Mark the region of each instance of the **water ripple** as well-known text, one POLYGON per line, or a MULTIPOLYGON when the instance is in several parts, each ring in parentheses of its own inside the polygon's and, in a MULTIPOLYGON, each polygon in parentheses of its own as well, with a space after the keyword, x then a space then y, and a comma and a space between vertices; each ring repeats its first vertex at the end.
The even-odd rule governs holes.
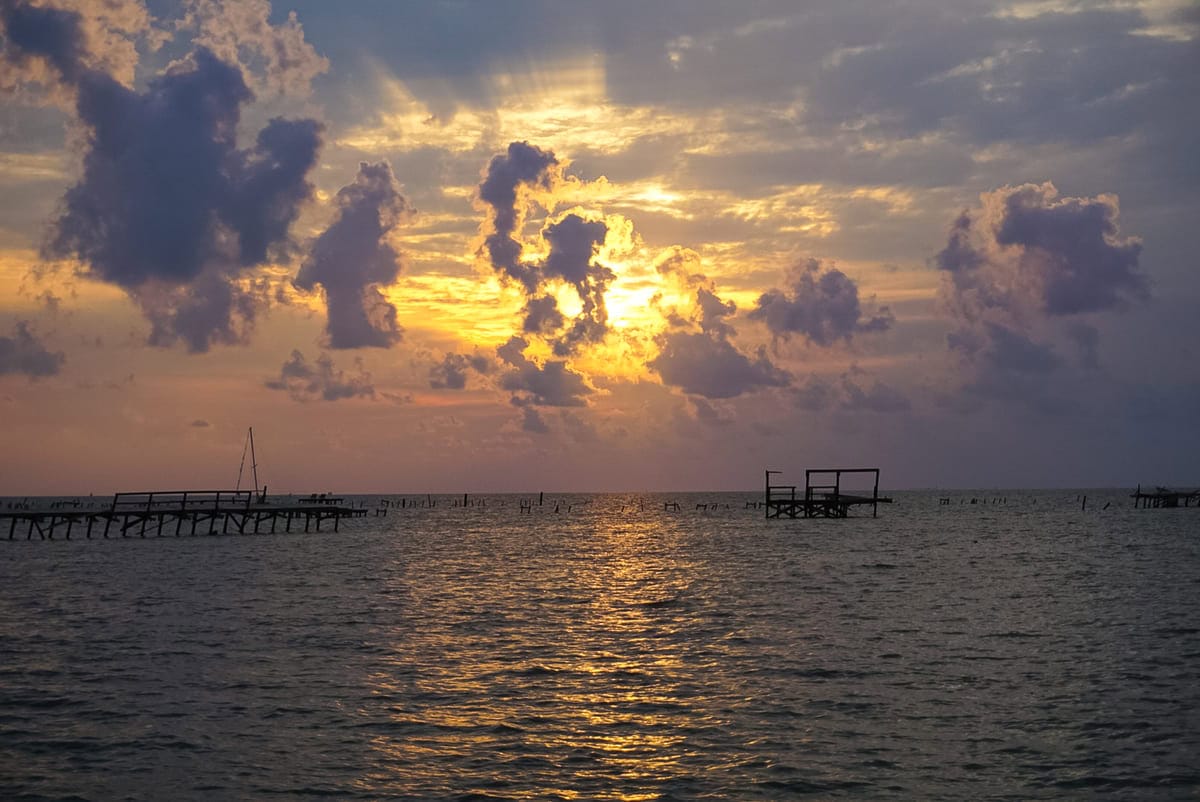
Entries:
POLYGON ((1195 511, 1108 510, 1081 516, 1072 497, 1009 494, 1006 507, 939 506, 932 495, 905 494, 877 520, 768 522, 744 506, 754 496, 576 497, 524 514, 514 498, 490 498, 487 506, 406 509, 345 524, 339 534, 80 542, 4 542, 0 571, 0 799, 402 798, 407 799, 773 799, 799 797, 962 799, 1193 799, 1200 791, 1200 733, 1194 711, 1200 710, 1200 558, 1195 511), (664 501, 679 501, 681 513, 663 512, 664 501))

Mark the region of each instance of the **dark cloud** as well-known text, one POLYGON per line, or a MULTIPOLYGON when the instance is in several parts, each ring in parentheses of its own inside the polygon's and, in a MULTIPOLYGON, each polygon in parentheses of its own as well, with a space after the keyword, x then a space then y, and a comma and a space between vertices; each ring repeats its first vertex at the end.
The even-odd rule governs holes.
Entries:
POLYGON ((736 348, 725 338, 684 331, 670 331, 658 337, 659 354, 646 365, 659 374, 665 384, 678 387, 685 392, 712 399, 731 398, 760 388, 787 386, 790 375, 771 364, 764 349, 760 348, 751 359, 736 348))
POLYGON ((1062 415, 1079 409, 1080 398, 1096 394, 1086 376, 1099 368, 1099 334, 1095 326, 1080 318, 1119 311, 1148 295, 1149 281, 1139 268, 1140 242, 1119 233, 1117 198, 1110 196, 1060 199, 1052 183, 1003 188, 983 195, 981 208, 964 212, 953 224, 947 245, 932 261, 946 276, 942 296, 958 327, 947 336, 949 348, 963 356, 968 369, 957 395, 942 400, 950 407, 970 411, 989 401, 1020 404, 1042 414, 1062 415), (1076 351, 1081 375, 1059 354, 1064 348, 1076 351))
POLYGON ((299 214, 301 205, 311 197, 313 189, 306 176, 315 163, 321 140, 322 124, 310 119, 290 120, 275 117, 257 135, 255 147, 243 153, 241 159, 235 160, 233 187, 228 213, 238 233, 240 264, 245 265, 261 264, 268 261, 275 246, 288 242, 289 229, 299 214))
POLYGON ((549 295, 528 297, 525 307, 525 317, 523 323, 523 331, 528 334, 550 334, 560 329, 565 323, 565 318, 559 310, 556 298, 549 295))
POLYGON ((669 328, 657 337, 658 355, 645 364, 657 373, 665 385, 678 387, 686 393, 712 399, 732 398, 764 387, 787 386, 791 380, 790 374, 773 366, 762 347, 749 357, 731 342, 737 331, 726 321, 736 313, 736 304, 721 299, 706 276, 698 271, 699 256, 688 249, 675 248, 666 253, 655 265, 657 272, 692 292, 691 309, 662 308, 660 298, 654 300, 669 328))
POLYGON ((736 313, 736 304, 732 301, 726 302, 719 298, 711 289, 700 287, 696 293, 696 305, 699 311, 699 317, 698 321, 701 331, 705 334, 719 338, 727 337, 735 333, 733 327, 724 320, 736 313))
POLYGON ((818 412, 827 410, 835 401, 835 388, 828 382, 816 376, 810 376, 803 385, 796 386, 792 393, 792 398, 798 407, 811 412, 818 412))
POLYGON ((1036 342, 1029 337, 1008 327, 987 321, 984 325, 987 345, 983 353, 989 365, 996 370, 1027 374, 1046 374, 1057 370, 1062 364, 1062 360, 1054 351, 1053 346, 1036 342))
POLYGON ((540 270, 544 278, 560 278, 573 286, 581 301, 581 310, 567 330, 552 344, 556 356, 569 356, 582 344, 602 342, 608 331, 608 318, 605 295, 608 285, 616 277, 611 269, 595 261, 595 255, 607 236, 607 225, 602 221, 590 221, 572 212, 544 227, 542 237, 550 245, 550 251, 540 270))
MULTIPOLYGON (((546 226, 541 234, 550 247, 550 252, 543 264, 543 274, 548 277, 558 277, 578 288, 584 287, 595 280, 596 267, 592 261, 598 248, 604 241, 607 234, 607 225, 602 221, 590 221, 573 212, 546 226)), ((605 278, 611 279, 611 271, 607 271, 605 278)), ((581 289, 580 294, 582 298, 586 293, 581 289)))
POLYGON ((847 375, 842 377, 841 386, 843 397, 840 405, 842 409, 853 411, 866 411, 880 413, 888 413, 905 412, 911 409, 912 404, 907 396, 898 389, 879 380, 875 380, 865 387, 861 385, 851 376, 847 375))
POLYGON ((2 52, 4 60, 15 66, 32 58, 43 58, 69 83, 77 82, 84 68, 85 41, 78 13, 50 7, 35 6, 16 0, 3 0, 0 4, 0 25, 4 30, 6 48, 2 52))
POLYGON ((524 218, 523 204, 520 199, 521 187, 540 187, 547 190, 553 185, 558 162, 552 153, 540 149, 526 142, 512 142, 504 154, 495 156, 489 164, 483 181, 479 186, 479 198, 491 208, 490 231, 485 238, 485 247, 492 266, 503 274, 521 283, 530 294, 536 291, 539 279, 536 269, 521 262, 520 226, 524 218))
POLYGON ((972 242, 972 218, 969 212, 964 210, 954 222, 950 229, 947 246, 935 256, 934 263, 939 269, 954 274, 966 274, 985 264, 986 259, 983 253, 977 249, 972 242))
POLYGON ((593 392, 581 375, 571 370, 564 361, 551 359, 540 365, 524 355, 528 342, 522 338, 514 337, 497 349, 497 355, 512 369, 500 376, 499 387, 513 394, 513 403, 522 406, 576 407, 586 405, 585 397, 593 392))
POLYGON ((763 321, 774 337, 788 339, 794 334, 804 336, 809 343, 827 347, 841 340, 849 342, 855 334, 886 331, 895 320, 887 307, 880 308, 877 314, 869 317, 864 315, 856 283, 839 270, 823 266, 819 260, 811 258, 789 269, 789 290, 773 289, 761 295, 749 315, 750 319, 763 321))
POLYGON ((194 419, 190 424, 191 427, 196 428, 210 428, 211 424, 207 420, 201 419, 194 419))
POLYGON ((1117 197, 1102 194, 1091 198, 1060 198, 1052 183, 1001 188, 982 196, 981 208, 965 211, 952 223, 946 247, 931 261, 944 274, 943 299, 957 327, 947 335, 947 345, 975 368, 976 374, 967 376, 963 388, 977 399, 1022 400, 1041 411, 1059 413, 1073 407, 1063 396, 1052 393, 1044 382, 1070 367, 1059 353, 1065 348, 1075 350, 1081 370, 1096 371, 1099 366, 1099 335, 1096 327, 1082 318, 1116 312, 1149 297, 1149 279, 1140 269, 1141 240, 1120 235, 1117 197))
POLYGON ((471 356, 454 353, 446 353, 443 361, 432 366, 429 372, 430 387, 434 389, 442 389, 461 390, 466 387, 467 377, 470 370, 483 374, 490 372, 492 364, 486 357, 477 354, 471 356))
POLYGON ((401 339, 402 330, 397 321, 396 308, 381 294, 380 287, 394 282, 400 272, 399 255, 386 239, 409 210, 387 162, 372 164, 362 162, 354 182, 340 189, 337 196, 338 215, 331 224, 314 242, 309 256, 296 277, 297 286, 310 291, 319 283, 325 291, 328 313, 326 330, 331 348, 388 347, 401 339))
POLYGON ((793 401, 799 407, 811 412, 821 412, 833 409, 849 412, 895 413, 909 411, 913 406, 908 396, 898 389, 877 379, 872 379, 867 385, 864 371, 852 366, 834 382, 815 375, 809 377, 804 384, 796 387, 792 392, 793 401))
POLYGON ((1052 182, 1000 188, 984 195, 981 209, 964 211, 952 226, 947 245, 932 261, 951 278, 951 299, 961 315, 977 319, 986 309, 1054 316, 1063 316, 1123 309, 1130 301, 1144 301, 1149 295, 1149 279, 1140 269, 1141 241, 1119 235, 1119 208, 1116 196, 1100 195, 1093 198, 1060 198, 1052 182))
POLYGON ((718 427, 728 426, 734 423, 734 419, 710 403, 702 397, 690 396, 689 400, 697 420, 709 426, 718 427))
POLYGON ((61 352, 50 352, 36 335, 27 321, 20 320, 16 322, 11 336, 0 336, 0 375, 11 374, 22 374, 32 377, 44 377, 58 374, 65 361, 65 355, 61 352))
POLYGON ((1102 195, 1092 198, 1058 198, 1056 188, 1049 182, 1039 185, 1027 184, 1007 191, 1003 198, 1003 210, 998 219, 991 219, 996 244, 1020 249, 1019 268, 1022 274, 1036 277, 1040 286, 1044 311, 1051 315, 1068 315, 1119 308, 1127 300, 1143 300, 1148 297, 1149 281, 1139 269, 1141 242, 1135 238, 1120 238, 1118 224, 1119 211, 1116 196, 1102 195))
POLYGON ((304 402, 316 400, 334 401, 358 397, 374 398, 376 394, 370 374, 365 371, 360 360, 355 360, 357 373, 349 376, 342 370, 335 368, 331 357, 324 353, 313 363, 309 363, 298 349, 293 351, 289 359, 282 364, 279 378, 266 380, 265 386, 271 389, 285 391, 296 401, 304 402))
POLYGON ((213 342, 232 342, 229 331, 245 324, 219 312, 238 312, 250 296, 238 291, 240 272, 263 263, 290 246, 288 231, 313 189, 307 179, 321 143, 321 125, 313 120, 272 119, 258 134, 252 148, 237 148, 237 133, 242 107, 254 98, 239 68, 220 60, 204 47, 147 84, 145 91, 131 90, 103 71, 86 66, 80 14, 7 1, 0 10, 5 26, 7 59, 43 58, 75 94, 75 112, 86 134, 82 178, 67 192, 44 249, 48 258, 79 258, 91 276, 126 288, 154 324, 153 343, 167 344, 183 338, 191 351, 205 351, 213 342), (188 328, 174 329, 176 320, 188 328))
POLYGON ((153 346, 168 347, 181 340, 191 353, 203 353, 215 344, 240 345, 248 342, 259 313, 269 305, 269 291, 263 282, 252 283, 234 282, 213 273, 204 273, 188 284, 174 285, 158 281, 149 281, 128 290, 129 294, 141 307, 152 328, 146 342, 153 346))
POLYGON ((604 296, 608 285, 616 276, 610 269, 594 260, 608 233, 607 223, 570 212, 557 220, 547 222, 539 234, 548 248, 548 255, 541 264, 521 262, 520 229, 524 218, 528 189, 538 188, 548 191, 560 180, 559 163, 554 154, 523 142, 512 142, 505 153, 493 158, 479 187, 479 198, 491 207, 492 214, 486 226, 485 249, 494 268, 503 275, 520 283, 526 295, 525 317, 522 326, 524 333, 545 338, 558 358, 572 356, 582 344, 601 342, 608 332, 608 315, 604 296), (581 301, 581 311, 569 325, 560 310, 556 299, 545 291, 546 282, 563 281, 574 288, 581 301))
POLYGON ((536 408, 531 406, 526 406, 523 408, 522 423, 522 430, 536 434, 547 434, 550 430, 544 419, 536 408))

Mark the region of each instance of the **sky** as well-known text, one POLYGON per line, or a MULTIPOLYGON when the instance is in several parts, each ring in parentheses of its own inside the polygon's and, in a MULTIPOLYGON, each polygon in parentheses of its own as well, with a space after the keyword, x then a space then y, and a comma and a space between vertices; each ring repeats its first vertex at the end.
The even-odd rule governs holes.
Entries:
POLYGON ((262 479, 273 492, 516 492, 756 489, 767 467, 802 481, 805 468, 880 466, 884 488, 1200 485, 1200 280, 1195 247, 1200 202, 1200 7, 1186 0, 813 2, 353 2, 234 0, 0 0, 0 495, 63 494, 233 486, 251 425, 262 479))

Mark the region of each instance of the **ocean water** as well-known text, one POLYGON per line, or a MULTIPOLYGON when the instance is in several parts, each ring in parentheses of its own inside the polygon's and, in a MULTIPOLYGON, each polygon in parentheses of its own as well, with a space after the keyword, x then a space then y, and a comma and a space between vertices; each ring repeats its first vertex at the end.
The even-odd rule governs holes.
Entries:
MULTIPOLYGON (((437 505, 342 522, 341 532, 114 539, 0 540, 0 798, 7 799, 771 799, 843 797, 857 799, 1194 799, 1200 796, 1200 509, 1133 510, 1124 491, 898 493, 877 519, 768 521, 747 505, 757 494, 554 495, 523 513, 518 496, 472 497, 473 507, 443 496, 437 505)), ((355 499, 374 510, 378 497, 355 499)))

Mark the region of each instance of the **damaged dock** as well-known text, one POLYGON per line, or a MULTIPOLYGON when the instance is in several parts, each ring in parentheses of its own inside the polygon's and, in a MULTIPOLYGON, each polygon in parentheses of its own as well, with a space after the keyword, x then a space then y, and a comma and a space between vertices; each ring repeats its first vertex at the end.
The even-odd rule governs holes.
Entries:
POLYGON ((806 469, 806 481, 803 498, 797 496, 797 485, 771 485, 771 476, 782 472, 770 470, 765 471, 765 495, 764 502, 766 518, 848 518, 852 507, 870 505, 873 517, 877 517, 879 503, 892 503, 892 498, 879 496, 879 468, 831 468, 831 469, 806 469), (871 495, 842 492, 842 478, 844 474, 872 475, 873 479, 871 495))
POLYGON ((1194 503, 1200 509, 1200 489, 1188 490, 1174 490, 1164 487, 1156 487, 1154 491, 1143 491, 1139 485, 1136 490, 1131 496, 1134 500, 1134 508, 1168 508, 1189 507, 1194 503))
POLYGON ((20 528, 26 531, 26 539, 53 539, 57 532, 70 539, 74 531, 81 531, 89 540, 95 532, 107 539, 111 536, 130 537, 235 534, 275 533, 282 523, 284 533, 303 522, 303 532, 321 531, 322 524, 332 521, 335 533, 342 518, 364 517, 368 510, 344 504, 343 499, 316 495, 272 503, 267 502, 265 495, 239 490, 121 492, 114 495, 111 505, 105 508, 0 511, 0 532, 6 520, 9 540, 15 539, 20 528))

